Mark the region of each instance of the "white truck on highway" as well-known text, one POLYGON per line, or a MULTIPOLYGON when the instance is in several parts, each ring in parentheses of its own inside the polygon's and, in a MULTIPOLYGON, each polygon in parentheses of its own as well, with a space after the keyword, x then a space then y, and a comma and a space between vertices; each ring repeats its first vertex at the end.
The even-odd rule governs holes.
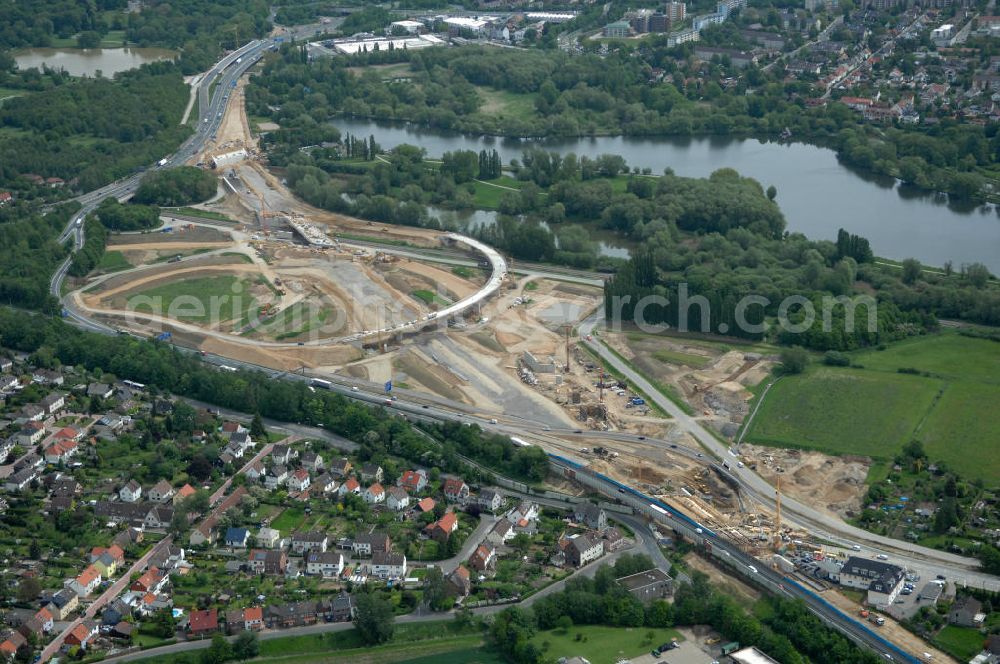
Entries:
POLYGON ((157 167, 162 167, 166 165, 169 159, 165 158, 161 158, 157 163, 157 167))

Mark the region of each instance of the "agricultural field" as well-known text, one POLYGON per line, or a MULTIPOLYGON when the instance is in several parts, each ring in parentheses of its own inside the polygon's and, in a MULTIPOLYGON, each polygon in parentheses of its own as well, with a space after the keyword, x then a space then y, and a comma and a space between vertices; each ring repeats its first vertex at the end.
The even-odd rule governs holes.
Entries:
POLYGON ((921 440, 931 461, 943 461, 963 478, 993 480, 1000 476, 1000 424, 993 411, 1000 400, 1000 343, 948 332, 901 342, 884 350, 868 350, 852 354, 853 368, 836 368, 814 365, 801 375, 783 378, 769 392, 746 436, 747 441, 766 445, 814 449, 833 454, 855 454, 890 460, 909 440, 921 440))

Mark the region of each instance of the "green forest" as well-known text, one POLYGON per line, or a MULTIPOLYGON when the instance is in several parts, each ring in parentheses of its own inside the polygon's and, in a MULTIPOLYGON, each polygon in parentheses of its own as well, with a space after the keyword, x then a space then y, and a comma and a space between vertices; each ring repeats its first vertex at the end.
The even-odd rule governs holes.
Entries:
POLYGON ((41 214, 17 208, 0 208, 0 300, 3 304, 54 313, 58 312, 58 300, 49 294, 49 280, 69 251, 58 243, 57 238, 79 208, 79 203, 64 203, 47 214, 41 214))
POLYGON ((60 177, 72 189, 82 191, 94 189, 143 167, 174 151, 191 131, 179 123, 189 96, 189 90, 177 65, 162 61, 120 74, 114 79, 83 79, 70 82, 39 92, 6 100, 0 110, 0 188, 16 192, 29 191, 35 186, 24 176, 60 177))
POLYGON ((864 123, 858 115, 840 103, 810 109, 804 102, 811 94, 809 83, 783 83, 779 71, 768 73, 752 67, 726 90, 718 83, 729 74, 724 67, 713 63, 706 81, 690 62, 691 44, 667 49, 664 39, 654 38, 637 51, 613 51, 604 58, 595 54, 568 55, 559 51, 470 48, 383 52, 305 63, 304 51, 294 45, 283 48, 281 58, 270 62, 247 94, 250 113, 272 118, 288 132, 306 133, 323 121, 339 115, 408 121, 440 129, 505 136, 669 135, 683 136, 700 135, 776 138, 787 129, 797 140, 830 147, 846 162, 875 173, 897 177, 917 187, 948 192, 961 199, 980 200, 985 196, 986 173, 998 160, 1000 140, 995 128, 946 120, 930 127, 915 126, 879 128, 864 123), (411 82, 385 81, 375 69, 356 74, 347 67, 386 62, 409 62, 411 82), (529 108, 488 109, 486 99, 497 91, 525 99, 529 108), (655 67, 667 73, 662 83, 650 84, 650 70, 655 67))
POLYGON ((216 193, 217 179, 213 173, 196 167, 183 166, 175 168, 153 171, 144 176, 132 200, 136 203, 173 207, 199 203, 208 199, 216 193))

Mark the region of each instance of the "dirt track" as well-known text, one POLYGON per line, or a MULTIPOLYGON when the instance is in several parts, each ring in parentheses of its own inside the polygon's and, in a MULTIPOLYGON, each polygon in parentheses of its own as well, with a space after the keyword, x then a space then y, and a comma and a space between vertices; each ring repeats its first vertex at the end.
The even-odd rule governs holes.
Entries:
POLYGON ((119 251, 124 252, 145 250, 156 251, 170 251, 180 249, 221 248, 232 246, 233 242, 223 242, 165 242, 124 244, 110 245, 106 247, 106 251, 119 251))

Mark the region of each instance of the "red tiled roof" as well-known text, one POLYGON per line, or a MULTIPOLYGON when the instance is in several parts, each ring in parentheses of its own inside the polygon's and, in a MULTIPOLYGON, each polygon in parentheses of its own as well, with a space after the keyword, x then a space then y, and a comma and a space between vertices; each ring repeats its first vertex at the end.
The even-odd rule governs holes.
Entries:
POLYGON ((243 614, 244 621, 250 622, 261 621, 263 620, 263 611, 262 607, 249 607, 244 609, 243 614))
POLYGON ((213 608, 208 610, 195 610, 191 611, 189 619, 189 627, 192 632, 197 632, 214 630, 218 628, 218 621, 217 610, 213 608))

